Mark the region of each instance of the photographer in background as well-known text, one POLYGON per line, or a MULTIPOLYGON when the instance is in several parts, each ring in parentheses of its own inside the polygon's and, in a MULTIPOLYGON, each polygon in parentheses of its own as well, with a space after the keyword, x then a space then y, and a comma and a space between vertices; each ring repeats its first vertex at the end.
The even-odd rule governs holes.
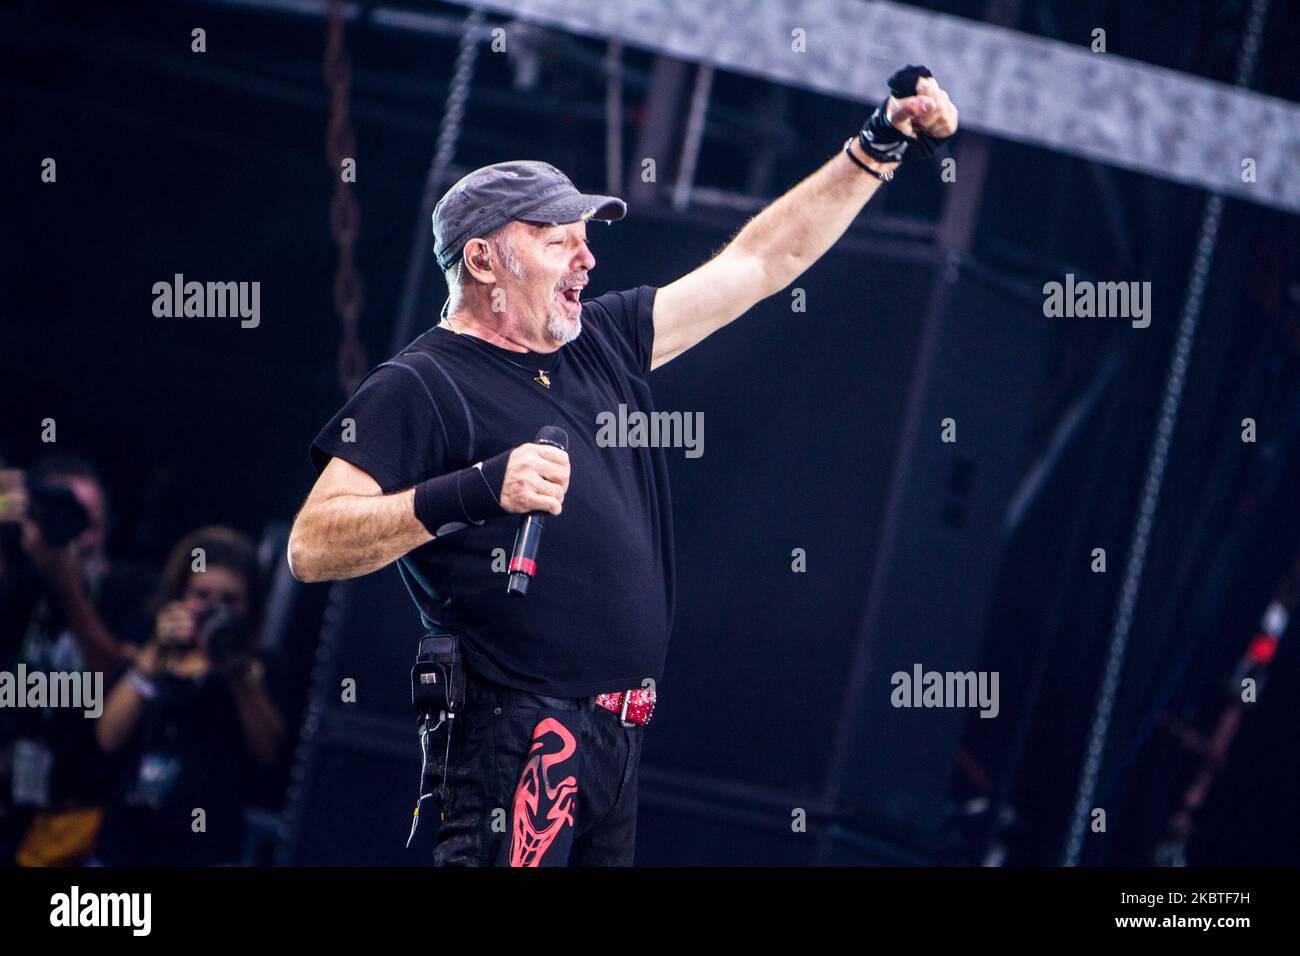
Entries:
POLYGON ((118 784, 114 786, 95 858, 104 865, 212 865, 238 862, 243 832, 243 817, 254 773, 275 763, 285 738, 285 723, 266 688, 264 663, 253 653, 261 603, 254 545, 236 530, 211 526, 189 534, 172 551, 163 574, 153 638, 139 652, 131 669, 113 686, 96 727, 98 743, 105 753, 127 755, 118 784))
MULTIPOLYGON (((108 498, 97 471, 87 460, 58 454, 41 460, 28 470, 0 469, 0 667, 9 670, 21 662, 29 672, 103 672, 106 686, 125 668, 148 629, 140 610, 153 586, 153 576, 129 564, 109 561, 106 552, 109 523, 108 498)), ((0 716, 0 857, 24 865, 74 865, 83 861, 95 842, 111 772, 95 744, 93 722, 79 710, 47 708, 4 711, 0 716)))

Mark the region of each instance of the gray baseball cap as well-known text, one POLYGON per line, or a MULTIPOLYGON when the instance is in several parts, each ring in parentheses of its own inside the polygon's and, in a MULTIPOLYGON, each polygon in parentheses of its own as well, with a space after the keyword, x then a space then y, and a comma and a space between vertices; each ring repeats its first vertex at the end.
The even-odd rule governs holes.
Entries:
POLYGON ((617 197, 581 193, 564 173, 546 162, 521 160, 497 163, 474 170, 451 187, 436 204, 432 218, 436 259, 440 269, 445 270, 458 259, 467 240, 486 235, 509 222, 517 220, 547 224, 563 224, 592 218, 609 221, 621 219, 626 213, 626 203, 617 197))

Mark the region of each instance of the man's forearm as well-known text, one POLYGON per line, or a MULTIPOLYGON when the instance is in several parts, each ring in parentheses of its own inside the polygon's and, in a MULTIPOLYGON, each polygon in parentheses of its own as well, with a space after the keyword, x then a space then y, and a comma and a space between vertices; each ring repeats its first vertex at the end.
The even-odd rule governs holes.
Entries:
POLYGON ((231 684, 232 693, 247 750, 257 763, 263 766, 271 765, 278 754, 285 736, 284 720, 266 690, 260 676, 248 676, 256 673, 251 671, 234 679, 231 684))
POLYGON ((95 726, 96 739, 101 750, 107 753, 116 753, 131 739, 143 713, 145 702, 139 691, 124 675, 113 686, 104 705, 103 711, 95 726))
MULTIPOLYGON (((841 150, 820 168, 774 201, 748 223, 734 238, 730 247, 761 262, 765 273, 770 279, 770 287, 764 290, 764 296, 780 291, 816 261, 835 243, 882 184, 880 180, 861 169, 841 150)), ((854 140, 851 147, 858 158, 871 167, 882 171, 891 168, 867 156, 854 140)))
POLYGON ((306 505, 295 520, 289 543, 289 560, 292 571, 300 581, 317 581, 350 578, 366 574, 383 567, 434 538, 414 513, 414 488, 388 495, 339 495, 306 505))
POLYGON ((60 607, 87 664, 92 670, 105 671, 111 676, 130 660, 130 653, 113 635, 104 623, 79 577, 73 574, 67 574, 60 577, 54 587, 60 607))

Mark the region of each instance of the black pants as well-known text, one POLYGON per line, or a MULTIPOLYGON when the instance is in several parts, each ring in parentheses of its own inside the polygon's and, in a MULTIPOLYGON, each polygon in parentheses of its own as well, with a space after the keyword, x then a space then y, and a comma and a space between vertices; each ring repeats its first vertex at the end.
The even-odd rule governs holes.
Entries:
POLYGON ((566 767, 575 769, 576 791, 564 799, 573 824, 567 859, 546 853, 546 865, 595 866, 631 866, 633 859, 636 827, 637 781, 643 734, 641 726, 624 727, 617 714, 596 706, 593 698, 557 698, 522 692, 470 677, 468 681, 465 706, 453 724, 449 758, 444 759, 446 739, 439 733, 433 741, 431 766, 436 784, 446 761, 448 794, 434 852, 435 866, 490 866, 510 855, 516 792, 534 746, 534 732, 547 713, 560 712, 576 752, 566 767))

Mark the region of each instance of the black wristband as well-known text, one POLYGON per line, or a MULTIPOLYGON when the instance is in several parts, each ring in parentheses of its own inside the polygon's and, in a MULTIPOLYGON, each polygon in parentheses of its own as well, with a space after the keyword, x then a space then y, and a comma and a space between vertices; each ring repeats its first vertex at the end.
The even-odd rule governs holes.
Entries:
POLYGON ((909 155, 909 151, 920 147, 920 141, 915 137, 904 134, 893 125, 887 117, 887 98, 867 119, 858 134, 859 143, 866 153, 880 162, 895 163, 904 161, 915 156, 915 151, 909 155))
MULTIPOLYGON (((859 134, 859 141, 865 152, 882 162, 895 162, 929 158, 943 148, 948 138, 937 138, 917 128, 913 136, 904 135, 889 121, 887 113, 888 96, 868 118, 859 134)), ((916 95, 916 85, 920 78, 932 78, 933 74, 924 66, 910 65, 895 72, 888 80, 890 94, 898 100, 916 95)))
POLYGON ((506 451, 479 464, 427 480, 415 486, 414 503, 414 516, 437 538, 471 525, 482 525, 486 520, 508 514, 500 505, 499 497, 510 452, 506 451))

